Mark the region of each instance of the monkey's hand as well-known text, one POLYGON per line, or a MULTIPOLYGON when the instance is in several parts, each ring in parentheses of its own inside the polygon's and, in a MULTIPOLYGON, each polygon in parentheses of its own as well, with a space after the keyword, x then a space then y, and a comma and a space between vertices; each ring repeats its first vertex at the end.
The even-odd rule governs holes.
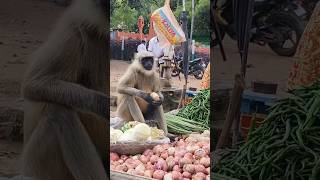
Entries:
POLYGON ((150 96, 150 93, 147 93, 143 91, 141 91, 136 95, 139 97, 145 100, 147 103, 151 104, 155 103, 154 102, 153 98, 150 96))

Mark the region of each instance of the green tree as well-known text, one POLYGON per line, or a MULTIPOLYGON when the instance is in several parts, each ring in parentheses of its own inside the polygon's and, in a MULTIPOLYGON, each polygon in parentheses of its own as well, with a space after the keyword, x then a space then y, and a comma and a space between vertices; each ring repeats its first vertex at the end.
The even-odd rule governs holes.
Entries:
POLYGON ((134 28, 137 22, 138 16, 138 11, 135 9, 129 6, 128 1, 122 0, 114 0, 113 5, 114 8, 111 15, 111 28, 114 29, 119 29, 131 31, 135 30, 134 28))
POLYGON ((197 5, 195 8, 194 27, 194 34, 197 36, 210 36, 210 0, 199 0, 197 5))

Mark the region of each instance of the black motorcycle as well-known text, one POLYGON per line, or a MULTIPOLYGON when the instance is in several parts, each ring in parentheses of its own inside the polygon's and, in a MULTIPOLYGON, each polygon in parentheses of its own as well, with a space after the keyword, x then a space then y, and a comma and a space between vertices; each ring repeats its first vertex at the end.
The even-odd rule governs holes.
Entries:
MULTIPOLYGON (((195 58, 195 59, 189 62, 189 75, 192 75, 197 79, 201 80, 204 74, 204 72, 207 66, 207 63, 201 58, 195 58)), ((180 73, 184 73, 183 66, 183 60, 182 55, 177 55, 176 57, 175 55, 172 65, 171 72, 171 76, 174 77, 179 76, 180 78, 180 73)))
MULTIPOLYGON (((302 23, 300 18, 296 15, 294 11, 297 5, 287 0, 255 0, 254 7, 254 11, 252 19, 251 33, 251 37, 250 41, 258 44, 262 46, 267 45, 276 53, 281 56, 292 56, 295 54, 297 46, 304 29, 303 23, 302 23)), ((221 39, 223 39, 227 33, 232 39, 236 40, 237 36, 233 14, 233 9, 232 0, 227 0, 225 4, 222 7, 220 11, 216 11, 216 21, 218 25, 220 32, 221 39)), ((211 45, 215 46, 218 44, 218 40, 216 37, 212 37, 211 45)))
POLYGON ((309 20, 317 3, 320 1, 318 0, 297 0, 301 5, 307 12, 307 15, 306 20, 309 20))

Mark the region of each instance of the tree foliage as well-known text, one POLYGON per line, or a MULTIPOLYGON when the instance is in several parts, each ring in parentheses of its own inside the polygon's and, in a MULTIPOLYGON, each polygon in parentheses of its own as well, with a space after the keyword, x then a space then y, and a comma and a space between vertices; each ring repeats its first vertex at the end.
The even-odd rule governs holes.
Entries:
MULTIPOLYGON (((137 19, 141 14, 144 18, 145 22, 144 33, 148 33, 150 17, 151 13, 158 8, 164 6, 164 0, 111 0, 111 27, 117 29, 119 28, 133 32, 137 32, 138 29, 137 24, 137 19)), ((210 28, 210 0, 195 0, 194 29, 194 36, 209 36, 210 28)), ((183 8, 182 5, 182 0, 170 0, 170 6, 175 15, 178 21, 183 8)), ((188 13, 188 27, 190 28, 191 23, 192 1, 190 0, 186 0, 186 10, 188 13)))

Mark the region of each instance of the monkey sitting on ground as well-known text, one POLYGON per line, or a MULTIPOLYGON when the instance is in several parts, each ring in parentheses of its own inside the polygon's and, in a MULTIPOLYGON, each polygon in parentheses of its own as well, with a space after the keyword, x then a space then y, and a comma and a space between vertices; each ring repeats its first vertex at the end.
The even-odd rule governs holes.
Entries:
POLYGON ((152 52, 142 51, 137 54, 133 62, 129 67, 126 72, 120 80, 118 86, 117 90, 119 94, 118 98, 118 102, 117 113, 119 117, 126 121, 133 121, 144 122, 147 120, 154 120, 158 125, 158 127, 164 131, 165 135, 168 133, 162 105, 163 100, 163 96, 160 92, 160 81, 158 75, 155 70, 156 66, 154 62, 154 57, 152 52), (155 101, 152 97, 153 92, 157 93, 160 97, 159 101, 155 101))
POLYGON ((108 113, 107 106, 109 99, 107 93, 107 71, 109 67, 107 63, 108 53, 108 37, 106 33, 108 26, 107 10, 109 1, 105 0, 75 0, 53 32, 46 43, 36 51, 32 58, 32 63, 23 84, 23 94, 25 101, 24 134, 24 148, 22 156, 22 175, 29 177, 33 177, 40 180, 107 180, 107 174, 103 163, 108 164, 107 156, 108 146, 109 128, 106 120, 108 113))

